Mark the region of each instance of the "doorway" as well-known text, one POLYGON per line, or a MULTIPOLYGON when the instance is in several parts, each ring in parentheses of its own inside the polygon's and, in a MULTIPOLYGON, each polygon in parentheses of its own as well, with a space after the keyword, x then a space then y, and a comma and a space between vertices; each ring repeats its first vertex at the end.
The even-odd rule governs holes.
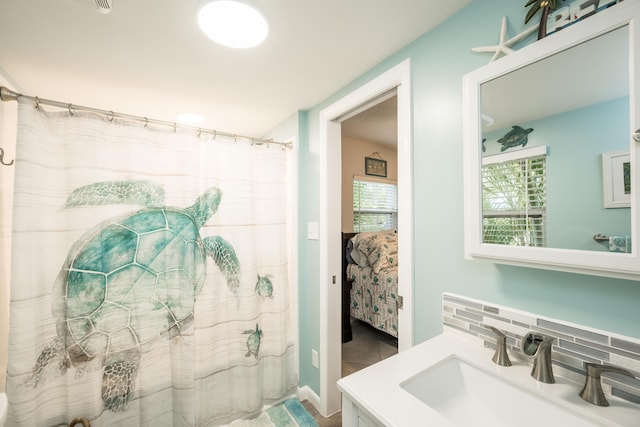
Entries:
POLYGON ((411 77, 410 60, 407 59, 349 94, 320 112, 320 200, 321 204, 320 229, 320 412, 326 416, 339 411, 341 406, 340 393, 335 385, 341 376, 341 290, 340 281, 342 264, 340 258, 334 255, 341 253, 341 215, 340 202, 336 203, 336 199, 341 193, 341 122, 359 112, 365 110, 379 102, 381 96, 395 89, 397 94, 398 146, 398 216, 399 268, 399 293, 403 298, 403 307, 398 313, 399 336, 398 349, 402 351, 413 346, 413 181, 411 123, 411 77))
MULTIPOLYGON (((341 120, 341 155, 342 177, 341 196, 341 217, 342 245, 347 247, 350 238, 361 233, 381 232, 380 237, 398 228, 397 219, 397 92, 395 88, 371 102, 369 108, 341 120), (373 169, 371 165, 379 165, 381 169, 373 169)), ((341 277, 342 293, 342 319, 341 378, 397 353, 398 343, 397 316, 398 310, 397 267, 392 264, 374 271, 364 258, 357 257, 356 262, 350 254, 347 261, 346 247, 341 258, 343 269, 341 277)), ((391 238, 384 241, 392 247, 395 240, 391 238)))

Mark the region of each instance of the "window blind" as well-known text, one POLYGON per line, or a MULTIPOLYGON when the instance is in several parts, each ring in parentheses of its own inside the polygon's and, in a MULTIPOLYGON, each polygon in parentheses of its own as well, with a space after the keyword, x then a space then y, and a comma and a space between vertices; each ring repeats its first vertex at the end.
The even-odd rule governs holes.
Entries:
POLYGON ((523 246, 546 246, 546 155, 537 149, 531 157, 527 156, 527 150, 523 150, 522 157, 513 159, 515 152, 509 153, 510 159, 501 162, 494 159, 489 162, 485 162, 482 168, 483 196, 483 243, 490 243, 523 246))
POLYGON ((397 229, 397 185, 388 183, 359 180, 354 179, 353 184, 353 206, 354 218, 353 228, 354 232, 379 231, 393 229, 397 229))

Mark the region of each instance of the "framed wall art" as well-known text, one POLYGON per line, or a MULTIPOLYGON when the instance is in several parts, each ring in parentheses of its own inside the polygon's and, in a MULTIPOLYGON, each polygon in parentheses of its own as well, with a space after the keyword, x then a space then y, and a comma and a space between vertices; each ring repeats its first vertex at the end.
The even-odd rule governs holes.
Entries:
POLYGON ((375 158, 369 157, 365 157, 365 174, 368 175, 382 177, 387 177, 387 164, 386 160, 375 158))
POLYGON ((615 151, 602 153, 603 169, 604 208, 619 208, 630 207, 631 183, 631 167, 629 151, 627 150, 615 151))

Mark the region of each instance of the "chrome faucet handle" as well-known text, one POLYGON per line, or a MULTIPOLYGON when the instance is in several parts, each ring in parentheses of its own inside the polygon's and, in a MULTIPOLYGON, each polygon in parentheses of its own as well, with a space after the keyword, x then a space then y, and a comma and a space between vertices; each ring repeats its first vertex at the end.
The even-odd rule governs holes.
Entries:
POLYGON ((543 335, 536 333, 529 333, 523 338, 522 345, 522 350, 525 355, 533 357, 533 367, 530 375, 539 382, 548 383, 555 383, 555 380, 552 367, 552 358, 551 351, 554 339, 553 337, 543 335))
POLYGON ((496 342, 496 350, 492 358, 493 362, 501 366, 507 366, 505 367, 513 366, 509 358, 506 345, 506 336, 503 332, 492 326, 484 325, 487 328, 491 330, 495 333, 497 339, 496 342))
POLYGON ((553 343, 553 337, 544 337, 543 341, 540 343, 539 348, 534 359, 531 375, 533 377, 538 381, 545 383, 555 383, 555 380, 552 367, 552 358, 551 351, 553 343))
POLYGON ((586 373, 585 385, 579 395, 584 400, 598 406, 610 406, 602 390, 601 377, 602 373, 616 373, 636 378, 636 376, 631 372, 625 369, 616 366, 593 364, 595 363, 585 363, 586 373))

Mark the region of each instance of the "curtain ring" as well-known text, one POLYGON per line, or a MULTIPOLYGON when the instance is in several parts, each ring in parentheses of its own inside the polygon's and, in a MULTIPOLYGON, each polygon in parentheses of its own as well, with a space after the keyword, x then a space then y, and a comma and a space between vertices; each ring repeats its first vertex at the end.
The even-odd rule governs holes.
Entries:
POLYGON ((72 116, 74 115, 74 113, 72 109, 72 104, 70 103, 67 105, 69 114, 72 116))
POLYGON ((5 166, 9 166, 13 165, 15 160, 11 160, 10 162, 6 163, 4 161, 4 149, 0 147, 0 164, 4 165, 5 166))
POLYGON ((146 128, 148 125, 149 121, 147 117, 144 117, 145 123, 144 127, 146 128))
POLYGON ((79 417, 75 418, 70 422, 68 426, 71 427, 76 427, 77 424, 81 424, 84 427, 91 427, 91 423, 90 422, 87 418, 83 417, 79 417))
POLYGON ((115 116, 114 112, 112 111, 110 111, 110 118, 108 115, 108 121, 111 122, 114 120, 115 116))
POLYGON ((173 125, 173 129, 174 133, 175 133, 177 129, 177 125, 174 121, 173 125))
POLYGON ((199 138, 201 137, 202 129, 200 128, 198 128, 197 137, 199 138))
POLYGON ((215 140, 217 136, 217 132, 215 129, 213 132, 213 140, 215 140))
POLYGON ((35 107, 38 111, 40 108, 40 101, 38 97, 36 95, 35 100, 35 107))

